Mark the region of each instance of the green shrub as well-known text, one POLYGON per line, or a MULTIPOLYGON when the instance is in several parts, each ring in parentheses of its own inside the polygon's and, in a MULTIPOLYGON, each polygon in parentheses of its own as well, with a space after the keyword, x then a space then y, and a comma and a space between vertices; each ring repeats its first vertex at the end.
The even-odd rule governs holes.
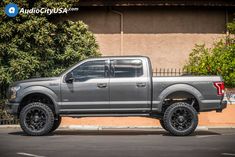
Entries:
MULTIPOLYGON (((235 87, 235 45, 234 38, 230 37, 226 37, 226 39, 220 41, 215 43, 212 48, 206 48, 205 45, 196 45, 192 51, 189 56, 189 60, 184 67, 184 69, 188 69, 189 70, 193 73, 195 73, 203 75, 222 75, 225 82, 226 87, 235 87)), ((235 22, 228 24, 229 31, 230 29, 232 34, 233 32, 234 34, 235 26, 235 22)))
MULTIPOLYGON (((72 7, 74 3, 79 0, 64 0, 59 2, 55 0, 49 1, 50 0, 35 1, 19 0, 11 1, 7 0, 0 2, 0 106, 1 110, 4 105, 4 100, 6 96, 6 89, 12 82, 35 77, 41 77, 54 76, 56 75, 71 65, 84 59, 93 56, 99 56, 98 46, 94 36, 88 29, 87 25, 80 21, 75 22, 69 21, 53 22, 49 19, 53 19, 56 15, 27 14, 20 14, 13 18, 7 17, 4 12, 4 7, 11 2, 16 3, 20 7, 30 8, 35 7, 46 7, 50 8, 57 7, 72 7)), ((0 111, 0 114, 6 114, 4 113, 0 111)))
MULTIPOLYGON (((0 79, 1 93, 0 98, 5 98, 5 88, 15 81, 31 78, 35 76, 40 77, 53 76, 58 74, 66 68, 75 63, 88 57, 95 56, 99 56, 98 47, 94 35, 88 30, 88 26, 80 21, 75 22, 69 21, 60 22, 55 24, 49 20, 50 16, 46 15, 28 14, 30 15, 20 14, 13 18, 9 18, 4 13, 0 13, 0 18, 0 79)), ((39 1, 33 5, 36 6, 43 6, 47 5, 47 7, 60 6, 72 6, 72 3, 66 2, 60 2, 54 1, 50 3, 46 0, 43 1, 39 1)), ((26 1, 22 0, 15 3, 21 6, 28 7, 28 2, 26 1)), ((1 6, 5 6, 8 2, 1 1, 1 6)))

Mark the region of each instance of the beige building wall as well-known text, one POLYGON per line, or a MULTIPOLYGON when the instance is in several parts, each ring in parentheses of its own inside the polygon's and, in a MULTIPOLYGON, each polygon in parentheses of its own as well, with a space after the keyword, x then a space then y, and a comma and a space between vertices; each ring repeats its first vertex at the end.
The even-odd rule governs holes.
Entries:
MULTIPOLYGON (((172 33, 174 34, 125 34, 123 39, 123 55, 144 55, 150 57, 154 68, 182 68, 186 62, 188 58, 188 56, 195 44, 195 43, 199 44, 203 44, 205 43, 208 47, 212 46, 215 41, 220 39, 225 35, 217 34, 178 34, 172 33)), ((96 38, 98 42, 100 47, 100 51, 101 51, 103 55, 121 55, 120 48, 120 35, 116 34, 96 34, 96 38)))
POLYGON ((62 17, 62 19, 81 20, 88 24, 90 30, 95 33, 102 55, 144 55, 150 57, 153 64, 153 68, 180 68, 184 65, 188 58, 188 56, 195 44, 205 44, 209 47, 211 47, 215 41, 221 39, 225 33, 226 14, 225 10, 204 8, 176 8, 172 7, 168 8, 150 7, 119 7, 115 8, 97 7, 87 7, 83 8, 80 8, 80 11, 62 17), (121 16, 113 11, 114 10, 123 13, 123 23, 121 23, 121 16), (123 37, 121 33, 122 24, 123 26, 123 37), (121 44, 121 40, 123 40, 123 45, 121 44))

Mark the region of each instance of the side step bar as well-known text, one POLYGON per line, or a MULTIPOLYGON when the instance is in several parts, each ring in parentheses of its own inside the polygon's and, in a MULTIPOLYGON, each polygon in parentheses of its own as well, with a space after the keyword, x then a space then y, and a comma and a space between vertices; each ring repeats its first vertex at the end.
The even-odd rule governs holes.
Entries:
POLYGON ((148 114, 60 114, 60 116, 65 117, 72 117, 76 118, 77 116, 77 118, 82 117, 130 117, 134 116, 135 118, 135 116, 146 117, 150 117, 150 115, 148 114))

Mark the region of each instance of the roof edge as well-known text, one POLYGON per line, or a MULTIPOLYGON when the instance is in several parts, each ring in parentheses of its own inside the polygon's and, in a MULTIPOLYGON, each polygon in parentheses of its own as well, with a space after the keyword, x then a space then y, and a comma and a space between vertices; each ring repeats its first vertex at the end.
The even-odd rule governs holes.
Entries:
POLYGON ((235 7, 235 1, 233 0, 80 0, 78 3, 79 6, 193 6, 212 7, 235 7))

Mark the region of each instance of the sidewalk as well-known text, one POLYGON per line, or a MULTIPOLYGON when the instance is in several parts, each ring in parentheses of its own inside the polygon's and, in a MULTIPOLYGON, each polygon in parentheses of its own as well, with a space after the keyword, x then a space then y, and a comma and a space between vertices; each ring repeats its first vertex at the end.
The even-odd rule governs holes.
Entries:
MULTIPOLYGON (((162 129, 161 127, 158 119, 142 117, 98 117, 76 118, 72 118, 66 117, 62 119, 62 123, 61 124, 60 129, 83 130, 102 130, 113 129, 118 130, 118 129, 122 130, 131 129, 139 130, 154 129, 162 129)), ((228 105, 228 106, 222 113, 210 112, 200 113, 199 116, 199 125, 197 129, 201 130, 207 130, 210 128, 235 128, 235 105, 228 105)), ((21 126, 17 125, 0 125, 0 129, 3 128, 18 128, 21 126)))
MULTIPOLYGON (((62 125, 69 125, 90 126, 97 126, 118 127, 126 126, 133 127, 139 127, 143 126, 148 127, 155 127, 160 126, 159 121, 159 120, 153 118, 137 117, 98 117, 78 118, 67 118, 67 117, 62 119, 62 125)), ((231 127, 235 126, 235 105, 228 105, 228 106, 222 113, 210 112, 200 113, 199 116, 199 126, 222 127, 231 127)))

